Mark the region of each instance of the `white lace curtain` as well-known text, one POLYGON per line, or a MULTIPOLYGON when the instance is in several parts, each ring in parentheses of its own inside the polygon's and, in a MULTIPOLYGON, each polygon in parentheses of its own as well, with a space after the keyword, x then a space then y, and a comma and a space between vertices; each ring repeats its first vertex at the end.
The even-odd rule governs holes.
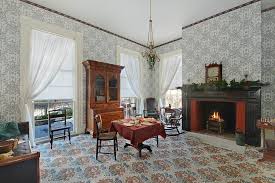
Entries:
POLYGON ((63 37, 36 30, 32 30, 31 37, 31 50, 29 62, 22 67, 23 77, 21 81, 23 86, 23 94, 22 98, 25 108, 23 112, 25 117, 25 120, 29 121, 30 129, 30 137, 31 143, 34 147, 34 116, 33 114, 34 110, 32 101, 50 84, 57 74, 63 62, 69 54, 69 52, 73 49, 74 45, 74 41, 63 37))
POLYGON ((176 53, 172 54, 165 55, 161 57, 159 73, 160 78, 159 83, 160 83, 159 90, 159 103, 160 107, 164 107, 165 105, 165 97, 166 93, 169 89, 172 82, 175 77, 176 74, 182 61, 182 56, 180 52, 179 53, 175 52, 176 53))
POLYGON ((119 49, 120 65, 121 65, 125 66, 124 70, 125 69, 129 84, 132 90, 138 99, 139 101, 139 113, 143 113, 142 112, 144 108, 144 93, 142 85, 142 75, 143 69, 142 60, 141 56, 137 53, 123 49, 119 49))

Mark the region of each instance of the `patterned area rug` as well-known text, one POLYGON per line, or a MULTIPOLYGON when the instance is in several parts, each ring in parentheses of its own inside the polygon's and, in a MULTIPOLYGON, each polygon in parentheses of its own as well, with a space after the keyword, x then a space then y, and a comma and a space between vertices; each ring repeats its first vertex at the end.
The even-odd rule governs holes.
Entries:
MULTIPOLYGON (((41 182, 66 182, 89 183, 93 182, 106 183, 152 183, 203 182, 229 182, 233 183, 260 182, 275 182, 275 163, 260 163, 256 161, 263 156, 253 148, 247 148, 245 154, 241 154, 202 143, 199 139, 191 136, 187 133, 176 137, 169 137, 160 140, 159 147, 156 147, 156 143, 154 139, 146 141, 146 144, 151 144, 153 151, 151 155, 146 149, 142 153, 142 158, 138 158, 138 151, 132 147, 123 148, 126 140, 119 138, 119 149, 116 162, 114 156, 101 154, 99 156, 99 162, 95 158, 95 140, 89 135, 80 135, 72 138, 72 144, 62 140, 54 141, 53 150, 50 149, 49 143, 38 145, 35 149, 41 152, 41 182)), ((112 148, 108 149, 101 149, 109 152, 113 152, 112 148)))

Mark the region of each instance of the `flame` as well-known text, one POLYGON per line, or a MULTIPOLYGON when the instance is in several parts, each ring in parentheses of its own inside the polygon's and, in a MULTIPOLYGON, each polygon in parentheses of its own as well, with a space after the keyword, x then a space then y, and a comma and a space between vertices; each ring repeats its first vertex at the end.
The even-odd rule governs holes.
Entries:
POLYGON ((211 120, 218 121, 222 121, 223 119, 222 120, 221 116, 219 112, 213 112, 212 116, 211 114, 209 118, 211 120))

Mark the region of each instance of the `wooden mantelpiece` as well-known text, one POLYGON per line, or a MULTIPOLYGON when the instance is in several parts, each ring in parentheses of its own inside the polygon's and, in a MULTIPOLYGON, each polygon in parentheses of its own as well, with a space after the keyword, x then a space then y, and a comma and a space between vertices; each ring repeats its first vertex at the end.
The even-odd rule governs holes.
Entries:
POLYGON ((250 90, 230 91, 191 91, 190 86, 184 86, 182 90, 183 90, 183 103, 184 113, 185 119, 183 125, 183 129, 189 131, 194 131, 199 130, 199 126, 195 122, 200 120, 199 109, 200 102, 206 101, 209 102, 213 101, 214 102, 230 102, 236 104, 236 127, 242 130, 245 134, 246 144, 256 146, 260 146, 260 130, 256 126, 257 119, 261 118, 261 93, 259 89, 250 90))

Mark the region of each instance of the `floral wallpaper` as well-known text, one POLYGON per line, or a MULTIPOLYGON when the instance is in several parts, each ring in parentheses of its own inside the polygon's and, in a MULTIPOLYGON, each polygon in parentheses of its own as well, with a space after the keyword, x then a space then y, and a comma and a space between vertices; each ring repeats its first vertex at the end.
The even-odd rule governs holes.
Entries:
POLYGON ((271 85, 267 87, 262 90, 262 116, 267 117, 275 118, 275 101, 274 103, 275 97, 275 20, 275 9, 262 13, 262 79, 263 81, 271 83, 271 85))
MULTIPOLYGON (((20 98, 20 16, 26 16, 44 22, 56 25, 69 30, 83 33, 84 37, 83 38, 83 56, 84 60, 91 59, 116 64, 116 48, 119 46, 134 50, 134 51, 143 52, 145 48, 136 44, 109 34, 67 18, 22 2, 17 0, 0 0, 0 98, 0 121, 7 120, 13 120, 17 121, 20 120, 20 110, 19 106, 20 98)), ((145 82, 144 86, 146 89, 146 97, 152 96, 154 92, 154 88, 151 85, 151 72, 148 68, 145 72, 144 77, 145 82)), ((85 82, 85 74, 83 77, 83 82, 85 82)), ((83 106, 85 109, 85 102, 83 106)))
MULTIPOLYGON (((181 40, 156 48, 159 54, 165 53, 179 49, 183 49, 183 82, 186 83, 189 78, 191 82, 204 82, 204 65, 213 62, 222 62, 223 66, 223 77, 229 81, 234 78, 238 80, 244 78, 244 74, 249 74, 248 79, 254 80, 260 79, 274 83, 275 73, 274 68, 274 22, 275 14, 274 10, 263 13, 261 20, 261 1, 236 10, 183 30, 181 40), (263 49, 261 57, 261 45, 263 49)), ((82 32, 84 43, 83 56, 84 60, 91 59, 112 63, 116 63, 116 47, 120 46, 140 52, 144 52, 144 47, 138 45, 72 20, 64 17, 16 0, 0 0, 0 104, 0 120, 14 120, 18 121, 20 118, 20 111, 19 107, 20 97, 19 89, 20 85, 20 16, 24 15, 40 21, 50 23, 72 31, 82 32)), ((146 97, 157 97, 159 75, 158 70, 159 63, 157 63, 154 71, 146 69, 144 73, 144 87, 146 91, 146 97)), ((274 84, 263 90, 262 101, 263 116, 275 117, 274 89, 274 84)), ((144 62, 145 66, 144 68, 148 68, 147 62, 144 62)), ((85 74, 82 81, 85 82, 85 74)), ((85 109, 85 102, 83 106, 85 109)))
POLYGON ((167 44, 164 45, 156 48, 156 50, 158 53, 159 54, 163 54, 175 51, 176 50, 182 49, 183 47, 182 48, 182 43, 181 39, 179 40, 178 40, 174 42, 167 44))
POLYGON ((188 83, 189 78, 191 83, 194 82, 204 82, 205 76, 205 70, 204 65, 215 62, 223 64, 223 79, 229 81, 233 79, 239 80, 243 79, 245 74, 248 74, 248 80, 256 80, 261 79, 261 2, 257 2, 252 4, 201 23, 185 29, 183 29, 182 36, 183 58, 183 83, 188 83))

